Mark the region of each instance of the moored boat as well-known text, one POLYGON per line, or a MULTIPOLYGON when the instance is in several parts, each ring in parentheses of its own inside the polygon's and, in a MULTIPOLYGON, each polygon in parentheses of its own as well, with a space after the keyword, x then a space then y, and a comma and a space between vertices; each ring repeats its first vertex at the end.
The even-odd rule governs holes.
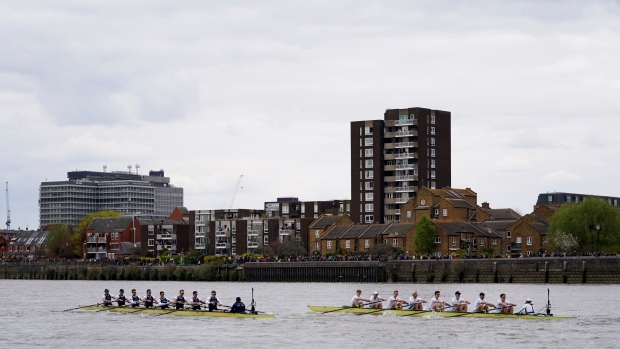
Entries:
POLYGON ((539 313, 531 315, 515 314, 488 313, 468 312, 461 312, 447 311, 441 312, 425 310, 411 310, 403 309, 399 310, 389 309, 363 308, 344 306, 313 306, 309 305, 308 308, 314 312, 327 313, 334 313, 338 312, 360 314, 375 314, 379 315, 385 313, 390 313, 399 316, 423 317, 427 316, 456 317, 494 318, 510 318, 533 319, 543 319, 556 320, 573 319, 576 317, 554 316, 550 314, 539 313))
POLYGON ((104 306, 98 304, 94 305, 79 307, 79 309, 85 310, 104 311, 109 312, 130 313, 145 314, 164 315, 187 316, 227 317, 234 318, 273 318, 274 314, 265 312, 245 313, 234 313, 223 311, 215 311, 211 312, 206 310, 192 310, 182 309, 178 310, 172 309, 142 308, 135 308, 124 306, 104 306))

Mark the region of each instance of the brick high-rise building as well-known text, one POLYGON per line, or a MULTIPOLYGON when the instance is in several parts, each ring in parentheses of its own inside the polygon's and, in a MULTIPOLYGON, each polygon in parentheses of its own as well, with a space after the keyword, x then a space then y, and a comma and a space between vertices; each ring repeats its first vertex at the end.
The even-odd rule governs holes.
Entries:
POLYGON ((380 222, 400 222, 400 206, 416 196, 418 187, 439 188, 451 185, 451 112, 435 110, 416 108, 386 110, 383 120, 351 121, 351 217, 354 221, 362 223, 380 222))

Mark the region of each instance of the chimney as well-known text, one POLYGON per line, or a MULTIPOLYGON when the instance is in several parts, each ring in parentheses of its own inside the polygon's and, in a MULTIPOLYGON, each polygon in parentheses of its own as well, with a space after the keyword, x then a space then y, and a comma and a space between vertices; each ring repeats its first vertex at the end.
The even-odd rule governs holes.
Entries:
POLYGON ((489 209, 490 209, 490 206, 488 202, 483 202, 482 204, 482 208, 489 209))

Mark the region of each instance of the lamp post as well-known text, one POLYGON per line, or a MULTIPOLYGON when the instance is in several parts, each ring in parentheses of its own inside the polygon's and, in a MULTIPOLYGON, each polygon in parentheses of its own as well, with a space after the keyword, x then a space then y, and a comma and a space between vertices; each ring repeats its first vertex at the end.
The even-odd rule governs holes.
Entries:
POLYGON ((600 226, 598 223, 595 228, 596 228, 597 232, 597 252, 601 251, 600 250, 600 226))

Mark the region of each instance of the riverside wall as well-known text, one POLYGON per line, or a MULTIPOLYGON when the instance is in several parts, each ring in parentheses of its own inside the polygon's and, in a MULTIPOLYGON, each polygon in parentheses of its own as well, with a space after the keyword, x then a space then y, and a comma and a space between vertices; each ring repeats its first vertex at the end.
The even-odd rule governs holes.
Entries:
POLYGON ((160 280, 183 281, 239 281, 262 282, 319 282, 380 283, 384 282, 417 283, 496 283, 565 284, 620 284, 620 257, 572 257, 554 258, 539 258, 493 259, 417 260, 359 261, 281 262, 267 262, 217 266, 208 264, 184 266, 177 265, 151 266, 67 263, 0 264, 0 279, 88 280, 160 280))

